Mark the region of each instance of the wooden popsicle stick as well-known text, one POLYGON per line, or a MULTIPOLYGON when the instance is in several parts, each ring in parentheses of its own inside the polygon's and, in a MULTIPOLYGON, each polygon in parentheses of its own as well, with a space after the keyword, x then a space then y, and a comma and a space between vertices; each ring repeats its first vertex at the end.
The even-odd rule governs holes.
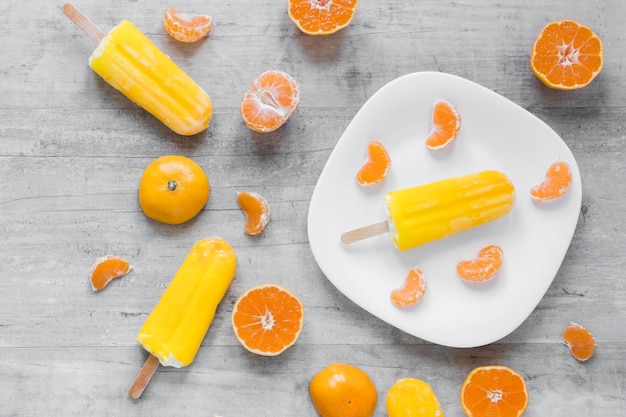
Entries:
POLYGON ((142 394, 159 365, 159 360, 155 355, 150 354, 136 378, 134 382, 129 390, 129 396, 134 399, 138 399, 142 394))
POLYGON ((63 12, 82 30, 97 43, 99 44, 106 35, 103 31, 96 26, 93 22, 71 3, 65 3, 62 8, 63 12))
POLYGON ((345 244, 350 244, 362 240, 375 236, 389 232, 389 223, 385 220, 378 223, 373 224, 356 229, 346 232, 341 235, 341 241, 345 244))

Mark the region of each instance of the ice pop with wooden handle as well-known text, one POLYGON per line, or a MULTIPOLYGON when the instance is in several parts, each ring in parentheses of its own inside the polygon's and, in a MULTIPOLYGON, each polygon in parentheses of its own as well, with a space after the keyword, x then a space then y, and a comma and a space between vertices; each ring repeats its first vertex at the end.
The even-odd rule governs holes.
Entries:
POLYGON ((515 188, 507 176, 498 171, 487 170, 479 172, 395 191, 388 192, 385 196, 386 209, 388 220, 344 233, 341 237, 342 242, 348 244, 377 235, 389 232, 394 243, 399 250, 407 250, 428 242, 481 225, 499 218, 510 212, 515 199, 515 188))
POLYGON ((63 12, 91 37, 98 45, 89 59, 89 66, 108 83, 131 100, 149 112, 175 132, 182 135, 194 135, 206 129, 212 117, 212 103, 207 93, 137 28, 129 20, 123 20, 106 35, 75 7, 69 2, 63 6, 63 12))

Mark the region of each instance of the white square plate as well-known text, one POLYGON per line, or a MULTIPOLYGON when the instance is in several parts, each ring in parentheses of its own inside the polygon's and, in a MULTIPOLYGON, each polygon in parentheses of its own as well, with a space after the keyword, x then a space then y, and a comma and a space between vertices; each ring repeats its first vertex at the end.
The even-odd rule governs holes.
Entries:
POLYGON ((330 156, 313 193, 308 216, 308 233, 313 254, 322 271, 335 287, 363 309, 407 333, 437 344, 453 347, 476 347, 494 342, 510 334, 529 316, 546 292, 559 269, 571 241, 579 216, 582 194, 580 173, 573 155, 561 138, 545 123, 513 102, 482 86, 457 76, 434 72, 421 72, 403 76, 385 85, 366 102, 346 129, 330 156), (340 243, 340 235, 344 232, 385 219, 384 194, 389 191, 479 171, 487 169, 499 170, 508 176, 516 188, 516 202, 508 215, 491 223, 402 252, 396 249, 388 235, 382 235, 348 245, 340 243), (429 134, 433 103, 439 99, 446 100, 456 106, 462 118, 461 130, 455 143, 441 152, 426 149, 425 138, 429 134), (461 280, 456 273, 457 261, 473 258, 480 249, 490 244, 499 244, 504 252, 503 265, 497 277, 484 285, 471 285, 461 280), (529 189, 542 181, 550 164, 558 160, 569 162, 573 179, 568 193, 561 199, 552 203, 538 204, 530 200, 529 189), (379 140, 389 152, 392 164, 385 182, 375 187, 364 189, 355 182, 355 175, 365 160, 369 140, 379 140), (390 292, 401 285, 409 270, 416 266, 424 272, 427 282, 427 294, 414 308, 398 309, 390 301, 390 292))

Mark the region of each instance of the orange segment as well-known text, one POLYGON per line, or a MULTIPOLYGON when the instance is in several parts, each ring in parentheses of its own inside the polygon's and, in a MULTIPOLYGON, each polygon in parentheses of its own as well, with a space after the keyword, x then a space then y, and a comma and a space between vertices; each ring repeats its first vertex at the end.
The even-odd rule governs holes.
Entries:
POLYGON ((249 235, 256 235, 262 232, 270 219, 270 210, 269 205, 265 199, 258 193, 250 191, 242 191, 237 193, 237 199, 238 203, 245 215, 246 221, 244 231, 249 235))
POLYGON ((292 22, 304 33, 310 35, 330 35, 346 27, 350 23, 354 16, 358 4, 358 0, 287 0, 288 14, 292 22))
POLYGON ((566 90, 581 88, 589 84, 600 72, 603 66, 603 47, 601 39, 588 27, 578 22, 571 20, 562 20, 549 23, 540 32, 533 46, 530 61, 530 65, 533 72, 545 85, 552 88, 566 90))
POLYGON ((568 347, 573 357, 580 361, 586 361, 593 355, 595 348, 595 339, 589 330, 575 323, 573 323, 566 327, 563 333, 563 338, 564 342, 568 347))
POLYGON ((117 256, 109 255, 102 258, 98 258, 93 265, 90 272, 90 279, 93 291, 99 291, 105 288, 111 280, 124 276, 130 272, 132 266, 125 259, 117 256))
POLYGON ((264 356, 274 356, 279 354, 295 343, 302 329, 303 323, 303 306, 299 298, 288 290, 276 284, 265 284, 250 288, 235 303, 232 314, 232 326, 235 334, 240 343, 249 351, 264 356))
POLYGON ((393 290, 390 297, 393 304, 400 308, 404 308, 412 306, 419 302, 424 297, 426 290, 426 281, 423 272, 417 268, 412 268, 406 276, 402 286, 393 290))
POLYGON ((496 276, 502 265, 503 252, 500 246, 494 245, 489 245, 479 251, 476 257, 470 260, 466 260, 460 261, 457 265, 457 273, 465 281, 476 283, 481 283, 489 281, 496 276))
POLYGON ((439 150, 444 148, 453 142, 457 137, 459 133, 461 125, 461 117, 455 106, 444 100, 439 100, 434 104, 431 122, 431 130, 426 140, 426 146, 432 150, 439 150))
POLYGON ((263 73, 253 81, 249 89, 243 98, 240 110, 244 121, 249 128, 258 132, 269 132, 275 130, 284 124, 298 106, 300 101, 298 83, 288 74, 281 71, 270 70, 263 73))
POLYGON ((164 12, 163 23, 167 33, 175 39, 182 42, 189 43, 195 42, 207 36, 212 26, 212 17, 204 15, 198 15, 183 13, 174 8, 169 8, 164 12))
POLYGON ((539 184, 531 188, 530 193, 531 197, 536 201, 541 202, 549 202, 563 197, 567 192, 572 180, 572 176, 569 164, 565 162, 554 162, 549 167, 542 182, 539 184))
POLYGON ((468 417, 518 417, 522 415, 527 407, 529 399, 527 387, 524 378, 514 370, 504 366, 486 366, 476 368, 469 373, 461 387, 460 400, 463 409, 468 417))
POLYGON ((356 180, 359 185, 366 187, 381 183, 386 177, 391 164, 391 160, 385 147, 379 141, 370 141, 368 144, 366 161, 363 164, 357 173, 356 180))

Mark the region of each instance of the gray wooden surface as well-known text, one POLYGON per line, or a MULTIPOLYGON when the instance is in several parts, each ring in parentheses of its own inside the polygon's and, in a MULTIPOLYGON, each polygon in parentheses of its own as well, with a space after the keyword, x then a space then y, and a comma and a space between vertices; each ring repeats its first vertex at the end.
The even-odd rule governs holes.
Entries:
POLYGON ((623 166, 626 138, 624 1, 518 1, 362 0, 350 27, 327 38, 303 36, 287 17, 285 1, 179 1, 117 0, 74 3, 106 30, 123 18, 130 19, 208 91, 214 103, 214 117, 207 132, 191 138, 178 137, 102 81, 86 65, 95 44, 62 14, 59 1, 36 0, 1 3, 0 70, 0 410, 1 416, 213 416, 315 416, 308 394, 308 380, 331 362, 350 362, 369 372, 379 392, 376 416, 386 416, 384 400, 388 388, 400 377, 417 377, 432 385, 447 416, 464 416, 458 399, 461 382, 474 366, 496 364, 511 366, 526 377, 531 397, 526 416, 614 416, 626 414, 626 290, 624 270, 626 184, 623 166), (583 205, 575 236, 561 268, 539 306, 515 332, 490 346, 470 349, 445 348, 409 336, 360 309, 335 289, 318 268, 308 245, 306 220, 309 202, 319 174, 341 134, 360 107, 380 87, 399 76, 421 70, 443 71, 465 77, 504 95, 548 123, 573 150, 583 177, 583 205), (160 368, 141 399, 133 402, 126 393, 147 355, 134 337, 194 241, 212 235, 222 236, 235 247, 239 259, 237 275, 193 364, 185 369, 160 368), (230 314, 235 298, 251 285, 264 282, 280 283, 299 295, 305 306, 305 325, 297 344, 276 358, 254 356, 240 347, 230 327, 230 314), (529 70, 529 52, 536 35, 548 21, 573 18, 593 27, 604 38, 605 68, 591 85, 576 92, 559 92, 545 88, 529 70), (190 156, 204 167, 213 185, 208 205, 196 219, 181 226, 166 226, 147 220, 137 204, 137 184, 144 167, 153 159, 166 153, 190 156), (250 81, 267 69, 283 69, 301 83, 301 106, 284 127, 271 134, 255 134, 244 125, 239 114, 239 103, 250 81), (160 22, 164 9, 173 6, 185 11, 213 15, 215 24, 208 39, 189 46, 169 39, 160 22), (243 218, 234 193, 247 188, 263 193, 272 207, 272 219, 264 234, 254 239, 243 234, 243 218), (91 291, 87 274, 95 258, 109 254, 127 256, 135 270, 97 294, 91 291), (561 331, 572 320, 592 330, 598 343, 595 356, 585 364, 576 362, 561 341, 561 331))

